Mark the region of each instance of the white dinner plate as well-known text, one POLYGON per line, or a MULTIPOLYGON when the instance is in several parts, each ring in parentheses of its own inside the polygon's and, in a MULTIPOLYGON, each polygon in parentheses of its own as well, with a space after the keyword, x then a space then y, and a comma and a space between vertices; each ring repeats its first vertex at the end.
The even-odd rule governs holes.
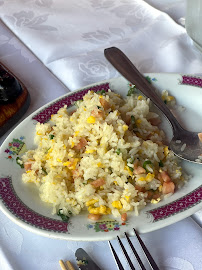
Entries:
MULTIPOLYGON (((129 88, 128 83, 124 78, 120 77, 83 88, 52 101, 35 112, 18 125, 10 134, 4 142, 0 150, 0 208, 11 220, 29 231, 49 237, 70 240, 96 241, 113 239, 118 235, 122 236, 124 231, 132 235, 132 228, 136 228, 140 233, 144 233, 155 230, 176 222, 193 214, 202 207, 202 165, 182 161, 181 165, 187 174, 191 175, 190 179, 181 189, 176 191, 172 196, 157 204, 150 204, 141 211, 139 216, 135 216, 133 212, 129 213, 127 222, 122 222, 120 218, 106 217, 96 222, 90 221, 85 213, 70 218, 68 223, 63 222, 57 215, 52 215, 50 206, 42 202, 39 197, 38 191, 34 186, 23 183, 21 179, 23 171, 16 163, 16 158, 21 156, 28 149, 35 149, 34 140, 35 126, 37 122, 43 123, 49 121, 51 114, 55 113, 66 104, 72 108, 71 104, 75 101, 82 98, 85 93, 90 89, 96 91, 109 88, 123 96, 127 94, 129 88)), ((187 75, 173 74, 145 74, 156 88, 158 92, 168 90, 170 95, 176 96, 177 105, 174 109, 174 113, 178 119, 182 126, 192 131, 202 131, 202 79, 187 75), (181 107, 185 108, 184 112, 181 107)), ((162 127, 166 133, 170 140, 172 136, 171 126, 163 115, 159 112, 162 119, 162 127)))

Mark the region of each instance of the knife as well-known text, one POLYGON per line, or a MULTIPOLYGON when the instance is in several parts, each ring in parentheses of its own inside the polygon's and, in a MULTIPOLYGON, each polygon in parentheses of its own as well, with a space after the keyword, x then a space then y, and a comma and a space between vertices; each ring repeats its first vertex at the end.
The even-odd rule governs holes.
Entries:
POLYGON ((87 253, 81 248, 77 249, 75 253, 77 265, 78 266, 80 270, 101 270, 95 263, 87 253))

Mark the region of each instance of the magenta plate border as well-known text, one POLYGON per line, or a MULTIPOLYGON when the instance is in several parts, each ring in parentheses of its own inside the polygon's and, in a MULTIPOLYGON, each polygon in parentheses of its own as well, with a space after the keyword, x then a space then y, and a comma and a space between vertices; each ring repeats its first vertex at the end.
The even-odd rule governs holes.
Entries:
POLYGON ((201 202, 202 202, 202 185, 201 185, 193 191, 184 196, 177 200, 164 206, 146 212, 152 215, 154 219, 153 222, 155 222, 164 219, 182 212, 188 209, 193 207, 201 202))
POLYGON ((194 86, 199 87, 201 88, 202 86, 202 78, 190 76, 188 75, 182 75, 182 79, 183 79, 181 83, 181 84, 194 86))
POLYGON ((66 105, 67 105, 67 107, 71 106, 76 101, 83 98, 84 95, 90 90, 94 91, 95 92, 103 90, 108 91, 109 87, 109 83, 105 83, 103 84, 97 85, 83 89, 79 91, 67 96, 60 99, 55 102, 52 103, 52 104, 45 108, 33 117, 32 119, 38 121, 36 122, 44 123, 50 120, 52 114, 56 114, 58 110, 66 105))
POLYGON ((25 205, 20 199, 17 195, 13 187, 11 177, 7 177, 3 178, 0 178, 0 198, 7 209, 17 218, 28 224, 29 224, 35 227, 43 230, 56 232, 61 233, 67 233, 68 231, 67 226, 68 228, 68 223, 66 223, 62 221, 49 218, 39 214, 34 211, 25 205))

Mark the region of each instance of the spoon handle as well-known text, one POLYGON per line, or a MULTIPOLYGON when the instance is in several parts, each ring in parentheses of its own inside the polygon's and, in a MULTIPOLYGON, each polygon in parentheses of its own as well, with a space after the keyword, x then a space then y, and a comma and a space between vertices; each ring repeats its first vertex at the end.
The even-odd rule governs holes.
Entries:
POLYGON ((178 122, 169 109, 155 91, 154 87, 150 84, 136 68, 133 64, 123 52, 119 49, 115 47, 111 47, 104 50, 104 53, 106 58, 124 77, 133 84, 146 96, 162 111, 170 122, 172 126, 174 135, 175 136, 179 130, 183 130, 183 129, 178 122))

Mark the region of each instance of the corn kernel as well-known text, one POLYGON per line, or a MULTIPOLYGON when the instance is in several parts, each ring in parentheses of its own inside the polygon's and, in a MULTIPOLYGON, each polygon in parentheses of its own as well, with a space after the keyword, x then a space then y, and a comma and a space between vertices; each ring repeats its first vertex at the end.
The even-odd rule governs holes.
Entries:
POLYGON ((63 165, 68 167, 70 170, 74 170, 75 169, 77 164, 79 160, 78 158, 74 158, 73 161, 70 162, 68 161, 64 163, 63 164, 63 165))
POLYGON ((127 171, 131 177, 132 175, 133 177, 133 174, 131 170, 130 170, 128 166, 124 166, 126 167, 123 169, 127 170, 127 171))
POLYGON ((103 167, 103 164, 100 162, 98 162, 97 165, 99 167, 103 167))
POLYGON ((37 135, 42 135, 42 133, 36 132, 37 135))
POLYGON ((101 214, 105 214, 107 209, 107 207, 103 205, 102 204, 99 208, 99 213, 101 214))
POLYGON ((130 200, 130 196, 125 196, 126 201, 129 202, 130 200))
POLYGON ((97 150, 91 149, 90 150, 86 150, 85 153, 87 154, 95 152, 97 150))
POLYGON ((137 119, 136 121, 136 125, 139 126, 141 124, 142 120, 141 119, 137 119))
POLYGON ((169 153, 169 150, 167 145, 164 149, 164 153, 166 157, 169 153))
POLYGON ((145 180, 149 182, 153 180, 155 176, 154 174, 150 173, 148 173, 145 179, 145 180))
POLYGON ((127 125, 123 125, 122 127, 124 131, 127 131, 128 130, 128 126, 127 125))
POLYGON ((176 99, 174 97, 169 95, 169 97, 168 95, 166 99, 168 102, 174 100, 176 99))
POLYGON ((92 199, 90 200, 85 203, 87 205, 85 206, 90 206, 95 204, 95 203, 99 201, 95 199, 92 199))
POLYGON ((72 140, 71 144, 71 148, 72 148, 76 145, 75 144, 72 140))
POLYGON ((56 160, 59 162, 62 162, 61 159, 57 158, 56 160))
POLYGON ((151 201, 152 204, 157 204, 160 200, 160 198, 155 199, 157 200, 153 199, 151 201))
POLYGON ((115 183, 113 184, 118 185, 118 182, 116 181, 113 182, 115 183))
POLYGON ((145 177, 140 177, 139 176, 138 181, 145 181, 146 180, 145 177))
POLYGON ((75 137, 78 136, 79 132, 80 131, 75 131, 74 137, 75 135, 75 137))
POLYGON ((162 190, 162 186, 161 184, 158 188, 159 192, 163 191, 162 190))
POLYGON ((64 162, 63 164, 64 166, 68 166, 72 163, 68 161, 66 162, 64 162))
POLYGON ((94 214, 99 214, 99 208, 97 207, 98 208, 93 208, 89 207, 88 209, 89 213, 94 214))
POLYGON ((138 95, 138 100, 142 100, 143 97, 140 95, 139 97, 138 95))
POLYGON ((122 209, 122 205, 120 201, 113 201, 112 204, 113 207, 118 209, 122 209))
POLYGON ((96 119, 94 116, 91 116, 87 118, 87 123, 90 123, 91 124, 95 123, 96 119))

